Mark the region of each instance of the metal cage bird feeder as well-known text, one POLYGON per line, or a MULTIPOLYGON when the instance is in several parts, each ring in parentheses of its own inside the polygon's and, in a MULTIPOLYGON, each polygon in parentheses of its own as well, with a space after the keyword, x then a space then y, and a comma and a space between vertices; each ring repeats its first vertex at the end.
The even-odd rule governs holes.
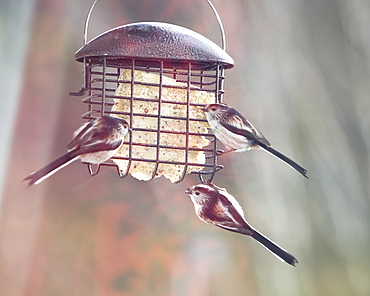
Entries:
MULTIPOLYGON (((202 179, 207 174, 211 180, 215 173, 223 167, 217 163, 217 142, 214 136, 208 133, 208 126, 203 109, 209 103, 222 102, 224 78, 224 70, 234 66, 233 59, 220 47, 205 37, 191 30, 172 24, 156 22, 140 22, 120 26, 103 33, 90 41, 84 44, 75 54, 75 59, 84 64, 84 84, 79 92, 71 93, 71 95, 86 96, 81 100, 88 106, 88 111, 81 116, 87 120, 104 115, 122 117, 130 124, 131 130, 119 152, 109 161, 100 165, 117 167, 120 177, 124 177, 129 174, 138 179, 147 181, 163 175, 172 182, 181 182, 187 173, 198 173, 202 179)), ((90 174, 96 174, 100 167, 94 172, 89 163, 90 174)))

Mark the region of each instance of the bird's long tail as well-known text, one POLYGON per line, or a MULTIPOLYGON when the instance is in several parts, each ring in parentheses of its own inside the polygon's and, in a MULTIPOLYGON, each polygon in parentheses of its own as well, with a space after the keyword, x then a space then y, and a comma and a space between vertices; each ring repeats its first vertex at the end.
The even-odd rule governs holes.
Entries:
POLYGON ((71 151, 58 158, 44 167, 32 173, 23 180, 24 181, 28 181, 28 186, 30 186, 34 184, 38 184, 55 173, 62 168, 66 166, 78 158, 78 156, 73 155, 73 152, 71 151))
POLYGON ((298 263, 298 261, 294 256, 289 253, 260 233, 258 231, 254 230, 253 234, 251 236, 275 255, 281 260, 293 266, 297 263, 298 263))
POLYGON ((262 143, 258 145, 260 147, 267 152, 273 155, 281 160, 296 170, 308 179, 307 172, 307 170, 294 161, 278 151, 273 148, 262 143))

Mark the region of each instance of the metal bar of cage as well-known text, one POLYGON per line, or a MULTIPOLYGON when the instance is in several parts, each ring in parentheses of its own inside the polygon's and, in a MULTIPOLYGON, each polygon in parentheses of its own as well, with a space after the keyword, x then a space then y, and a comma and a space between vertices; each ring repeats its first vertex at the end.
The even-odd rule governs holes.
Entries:
MULTIPOLYGON (((189 127, 190 122, 195 121, 206 122, 206 119, 198 119, 190 118, 189 113, 189 107, 192 106, 202 107, 204 105, 190 102, 190 90, 202 90, 214 93, 216 101, 220 101, 224 92, 222 88, 224 77, 217 69, 215 75, 203 70, 199 72, 192 72, 192 65, 189 61, 186 72, 177 68, 165 68, 162 60, 159 63, 159 68, 137 66, 135 59, 131 59, 131 66, 125 66, 113 67, 116 72, 108 72, 108 68, 106 58, 105 56, 100 65, 93 64, 91 61, 87 61, 86 82, 84 89, 88 90, 89 96, 85 97, 82 101, 88 105, 88 111, 82 115, 83 118, 90 119, 95 118, 100 115, 124 115, 129 116, 131 127, 135 116, 153 117, 158 119, 157 129, 142 129, 136 128, 136 131, 157 132, 157 145, 146 145, 133 142, 131 132, 128 136, 128 140, 124 143, 129 146, 129 153, 128 157, 113 157, 117 159, 127 160, 129 163, 125 172, 119 171, 120 177, 126 177, 129 173, 131 162, 139 161, 151 163, 155 163, 155 168, 153 172, 152 178, 155 178, 155 173, 160 163, 165 164, 184 165, 183 172, 178 182, 182 181, 186 174, 188 167, 195 167, 202 165, 204 169, 200 171, 189 172, 201 175, 210 175, 213 179, 213 175, 223 167, 217 164, 217 142, 212 134, 204 133, 194 133, 190 132, 189 127), (134 96, 134 88, 136 84, 150 86, 158 86, 160 94, 158 100, 147 98, 138 98, 134 96), (153 102, 158 102, 159 115, 135 113, 132 107, 134 101, 153 102), (186 89, 187 96, 185 102, 175 102, 162 98, 162 89, 167 87, 170 88, 186 89), (165 103, 170 104, 186 105, 186 118, 173 116, 161 115, 160 112, 161 105, 165 103), (161 134, 167 134, 165 133, 176 135, 186 135, 185 147, 180 147, 160 145, 161 134), (159 153, 160 149, 168 149, 181 150, 185 151, 185 160, 181 162, 161 160, 159 158, 159 153), (144 70, 159 74, 160 80, 159 84, 134 81, 134 70, 144 70), (170 131, 160 130, 160 123, 162 119, 185 120, 186 124, 185 131, 170 131), (135 146, 144 146, 156 148, 156 159, 144 159, 133 157, 132 152, 135 146), (210 137, 211 147, 197 148, 193 148, 189 147, 189 143, 188 136, 194 136, 210 137), (113 99, 128 99, 131 105, 130 112, 115 112, 110 110, 114 104, 113 99), (111 86, 113 84, 117 86, 121 83, 131 83, 131 92, 130 97, 126 97, 118 96, 113 93, 116 88, 111 86), (206 155, 206 163, 201 164, 188 161, 188 151, 203 151, 206 155), (186 86, 165 85, 161 77, 165 74, 174 78, 185 77, 177 80, 181 82, 186 82, 186 86), (124 81, 119 79, 120 72, 125 69, 131 69, 131 81, 124 81), (199 80, 194 80, 195 76, 199 80)), ((93 172, 91 164, 88 163, 90 174, 94 175, 99 171, 100 166, 93 172)), ((117 166, 113 163, 108 162, 100 164, 102 166, 117 166)))

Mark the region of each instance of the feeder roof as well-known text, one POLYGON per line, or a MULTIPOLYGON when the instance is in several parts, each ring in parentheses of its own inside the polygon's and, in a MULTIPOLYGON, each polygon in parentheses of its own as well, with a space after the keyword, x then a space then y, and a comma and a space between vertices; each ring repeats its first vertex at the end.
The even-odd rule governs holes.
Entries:
POLYGON ((202 35, 186 28, 171 24, 156 22, 141 22, 120 26, 105 32, 88 42, 76 52, 75 57, 76 61, 83 62, 83 58, 100 59, 104 56, 113 59, 130 59, 153 60, 161 60, 173 62, 192 62, 204 64, 206 68, 212 68, 216 65, 222 65, 225 69, 234 67, 234 61, 226 52, 217 45, 202 35))

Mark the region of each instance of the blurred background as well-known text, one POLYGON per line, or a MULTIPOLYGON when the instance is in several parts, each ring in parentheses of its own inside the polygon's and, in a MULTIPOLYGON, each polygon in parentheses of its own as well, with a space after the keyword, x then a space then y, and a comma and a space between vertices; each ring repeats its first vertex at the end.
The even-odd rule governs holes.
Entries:
MULTIPOLYGON (((310 180, 306 179, 274 157, 259 151, 225 155, 218 161, 226 167, 216 175, 215 184, 225 188, 239 200, 251 224, 298 258, 299 264, 294 268, 278 260, 252 239, 216 228, 198 220, 184 189, 200 181, 196 175, 187 176, 183 182, 175 185, 163 178, 143 183, 130 177, 120 180, 115 169, 104 167, 96 177, 90 177, 86 166, 75 162, 40 184, 29 188, 21 180, 30 173, 62 154, 74 131, 83 121, 80 116, 86 111, 79 98, 68 96, 69 91, 77 91, 83 83, 82 64, 75 62, 74 53, 83 45, 83 25, 92 1, 55 0, 0 0, 0 85, 2 92, 0 115, 0 155, 0 291, 3 296, 44 295, 113 295, 252 295, 370 295, 370 98, 370 2, 362 0, 343 1, 323 0, 213 0, 221 15, 227 33, 227 51, 235 62, 235 68, 226 71, 225 102, 235 107, 260 129, 275 147, 308 169, 310 180)), ((92 13, 88 39, 114 27, 136 21, 159 21, 177 24, 199 32, 220 45, 220 35, 215 17, 205 0, 100 0, 92 13)))

